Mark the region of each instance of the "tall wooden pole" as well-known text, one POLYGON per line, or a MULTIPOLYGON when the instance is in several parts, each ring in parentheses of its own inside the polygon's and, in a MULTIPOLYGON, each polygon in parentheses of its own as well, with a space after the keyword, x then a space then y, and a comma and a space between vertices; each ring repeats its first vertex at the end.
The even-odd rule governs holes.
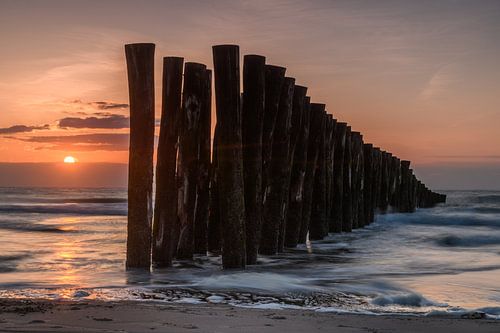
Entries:
POLYGON ((334 135, 334 147, 335 151, 334 158, 334 183, 333 194, 334 198, 332 210, 332 219, 333 225, 330 231, 338 233, 342 232, 343 206, 343 197, 344 193, 343 189, 344 179, 344 157, 346 141, 347 128, 347 124, 343 122, 338 122, 336 128, 334 135))
POLYGON ((346 136, 344 154, 344 160, 343 167, 344 165, 343 198, 343 204, 342 211, 343 215, 342 220, 342 232, 351 232, 352 230, 352 169, 352 159, 351 154, 352 150, 351 139, 351 128, 352 127, 348 126, 346 132, 346 136))
POLYGON ((304 193, 301 228, 299 234, 299 243, 305 243, 307 239, 307 235, 309 231, 309 225, 311 217, 314 185, 318 159, 320 150, 319 148, 321 141, 321 137, 324 130, 325 123, 325 119, 324 115, 325 111, 325 104, 311 103, 310 125, 309 134, 307 160, 306 171, 304 183, 304 193))
POLYGON ((223 233, 222 252, 222 260, 223 268, 244 268, 246 264, 244 186, 242 150, 241 115, 240 102, 240 80, 239 49, 238 45, 219 45, 213 47, 213 52, 218 133, 218 144, 217 148, 218 160, 218 191, 220 210, 220 216, 223 233))
POLYGON ((279 246, 279 238, 280 230, 285 218, 285 210, 284 212, 285 201, 288 195, 288 184, 287 184, 290 165, 289 160, 290 135, 293 95, 295 79, 286 77, 282 86, 281 93, 275 127, 272 140, 272 147, 271 168, 270 177, 267 184, 268 188, 264 205, 262 232, 259 252, 263 254, 270 255, 277 253, 279 246))
POLYGON ((362 136, 360 132, 352 132, 353 143, 352 147, 353 147, 353 215, 353 228, 359 228, 364 226, 364 208, 363 204, 364 194, 363 190, 364 186, 364 164, 363 145, 363 141, 362 136))
POLYGON ((270 182, 271 162, 273 137, 276 121, 283 82, 286 69, 282 67, 270 65, 265 65, 265 102, 264 117, 262 141, 262 196, 263 204, 265 207, 268 194, 270 190, 270 182))
POLYGON ((246 257, 247 264, 256 264, 261 232, 262 216, 262 142, 263 124, 265 100, 265 57, 257 55, 247 55, 244 57, 243 74, 243 95, 242 118, 243 161, 245 200, 246 224, 246 257))
POLYGON ((199 148, 198 159, 199 157, 198 172, 197 197, 194 226, 194 254, 206 255, 207 251, 207 239, 210 198, 209 192, 210 190, 210 167, 211 135, 211 115, 212 111, 211 107, 212 91, 212 70, 206 70, 203 79, 203 90, 201 112, 199 124, 199 148))
POLYGON ((401 169, 401 181, 400 200, 400 204, 399 211, 404 212, 409 212, 409 201, 410 171, 409 166, 410 168, 410 161, 404 160, 403 159, 400 163, 401 169))
POLYGON ((309 240, 319 240, 324 238, 328 234, 327 203, 327 161, 328 133, 331 127, 327 114, 323 112, 323 120, 324 124, 322 132, 320 133, 321 139, 318 147, 319 151, 314 184, 312 205, 309 229, 309 240))
POLYGON ((166 267, 171 266, 173 254, 176 246, 173 242, 173 235, 175 226, 177 223, 177 197, 176 174, 178 134, 178 119, 180 114, 183 68, 183 58, 175 57, 164 57, 163 62, 162 108, 162 110, 157 153, 156 178, 156 191, 153 230, 153 239, 152 254, 153 264, 158 267, 166 267))
POLYGON ((183 95, 182 113, 180 125, 179 142, 179 156, 178 167, 179 189, 178 213, 180 229, 177 256, 180 259, 192 259, 194 252, 194 232, 195 214, 198 197, 197 189, 199 181, 199 167, 200 119, 202 112, 208 110, 202 110, 204 102, 206 79, 206 66, 202 64, 189 62, 185 64, 183 95))
MULTIPOLYGON (((380 199, 382 172, 382 153, 379 147, 374 147, 374 152, 373 163, 374 167, 373 184, 373 194, 372 196, 374 215, 378 210, 380 199)), ((372 222, 374 220, 374 216, 373 218, 372 222)))
POLYGON ((360 183, 360 161, 360 151, 358 151, 359 146, 357 141, 360 141, 360 133, 355 131, 351 132, 351 164, 352 162, 351 171, 351 181, 352 203, 352 228, 355 229, 359 227, 359 206, 359 199, 360 193, 359 189, 360 183))
POLYGON ((128 76, 130 107, 130 136, 129 159, 128 194, 127 254, 126 263, 126 268, 139 268, 150 269, 151 261, 152 232, 151 228, 153 212, 152 205, 153 163, 154 139, 154 115, 155 111, 154 90, 154 44, 127 44, 125 48, 128 76))
POLYGON ((335 184, 334 177, 334 170, 335 148, 335 133, 337 126, 337 121, 332 115, 331 123, 331 127, 329 135, 328 155, 327 170, 328 193, 327 196, 327 217, 328 221, 327 230, 329 232, 334 232, 335 225, 334 214, 334 202, 336 199, 334 193, 335 184))
POLYGON ((373 191, 372 187, 373 187, 373 144, 363 144, 364 166, 364 189, 363 193, 364 197, 364 216, 363 223, 366 227, 372 220, 373 214, 372 197, 373 191))
POLYGON ((291 120, 290 137, 288 159, 287 178, 285 182, 285 198, 283 211, 284 215, 280 229, 278 244, 278 252, 283 252, 285 247, 286 232, 290 205, 290 192, 292 184, 292 175, 294 164, 296 148, 301 132, 303 117, 303 109, 305 96, 307 92, 307 88, 299 85, 295 85, 293 95, 291 120))
POLYGON ((217 153, 218 129, 216 124, 212 147, 212 160, 210 172, 210 195, 209 204, 210 208, 209 210, 208 233, 207 231, 208 239, 208 251, 215 254, 220 254, 222 249, 222 229, 220 217, 220 208, 218 186, 218 160, 217 153))
POLYGON ((389 160, 389 156, 387 152, 383 151, 382 153, 381 180, 381 188, 380 193, 379 208, 382 213, 385 213, 387 209, 388 205, 389 182, 389 166, 388 164, 389 160))
POLYGON ((308 147, 310 120, 310 97, 305 97, 303 105, 303 114, 299 137, 294 156, 294 161, 292 169, 290 188, 289 209, 288 208, 287 223, 285 233, 285 246, 288 247, 293 248, 297 246, 299 240, 299 236, 302 220, 302 214, 304 198, 304 186, 308 152, 308 147))

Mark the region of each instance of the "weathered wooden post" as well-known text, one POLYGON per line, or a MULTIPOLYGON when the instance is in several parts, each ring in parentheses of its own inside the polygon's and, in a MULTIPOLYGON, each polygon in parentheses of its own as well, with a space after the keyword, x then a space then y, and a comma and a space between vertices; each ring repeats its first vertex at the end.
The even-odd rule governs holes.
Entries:
POLYGON ((410 171, 409 166, 410 168, 410 161, 404 160, 403 159, 400 163, 401 169, 401 176, 400 205, 399 210, 402 212, 409 212, 409 185, 410 180, 409 179, 410 171))
POLYGON ((156 191, 154 215, 152 256, 153 264, 157 267, 166 267, 171 266, 173 254, 177 244, 173 243, 173 235, 175 226, 177 223, 177 197, 176 174, 178 134, 178 120, 180 115, 183 66, 183 58, 175 57, 164 57, 163 62, 162 108, 157 154, 156 177, 156 191))
POLYGON ((218 136, 217 141, 218 169, 217 173, 218 191, 220 210, 220 218, 223 232, 222 251, 222 260, 223 268, 244 268, 246 264, 244 188, 242 150, 241 116, 240 101, 240 82, 239 49, 238 45, 218 45, 213 47, 213 52, 218 136))
POLYGON ((337 120, 332 116, 331 121, 331 128, 329 134, 328 156, 327 167, 327 180, 328 184, 327 205, 327 218, 328 218, 327 222, 328 224, 326 228, 327 232, 333 232, 334 224, 334 211, 334 200, 337 200, 334 196, 334 169, 335 147, 335 133, 337 124, 337 120))
POLYGON ((192 259, 194 252, 194 232, 195 214, 198 197, 197 192, 199 177, 199 168, 200 118, 206 90, 204 87, 206 80, 206 66, 202 64, 189 62, 185 64, 183 93, 182 104, 182 114, 180 118, 178 173, 179 182, 178 201, 178 213, 180 229, 179 234, 179 240, 177 252, 177 258, 182 259, 192 259))
POLYGON ((262 141, 262 194, 263 206, 266 202, 268 193, 270 189, 268 185, 270 177, 273 135, 276 121, 283 82, 286 69, 282 67, 270 65, 265 65, 265 100, 264 117, 262 141))
POLYGON ((324 125, 319 137, 321 138, 318 147, 319 151, 315 176, 312 203, 311 214, 309 226, 309 240, 320 240, 328 233, 327 206, 327 157, 326 150, 328 145, 327 140, 327 135, 330 126, 328 117, 326 113, 322 114, 324 125))
POLYGON ((263 124, 265 100, 265 57, 257 55, 246 55, 244 58, 243 73, 243 94, 242 117, 243 162, 245 199, 246 227, 246 261, 248 265, 257 264, 257 257, 260 240, 262 217, 262 144, 263 124))
POLYGON ((363 144, 364 166, 364 188, 363 192, 364 200, 364 214, 363 225, 366 226, 371 222, 373 215, 372 195, 373 195, 373 144, 363 144))
POLYGON ((211 122, 212 74, 212 70, 206 70, 203 80, 203 85, 204 93, 202 97, 202 102, 199 129, 199 152, 198 156, 199 160, 197 197, 196 206, 194 226, 194 253, 199 254, 206 255, 207 251, 208 221, 209 217, 210 195, 210 162, 211 140, 211 122))
POLYGON ((306 171, 304 182, 304 193, 302 215, 302 221, 299 236, 299 243, 305 243, 307 239, 307 235, 309 231, 309 225, 311 217, 314 185, 318 159, 320 142, 321 142, 321 135, 325 126, 324 122, 325 118, 324 116, 325 104, 311 103, 310 123, 307 158, 306 171))
POLYGON ((381 213, 385 213, 387 208, 388 202, 388 196, 387 198, 388 190, 388 157, 387 152, 383 151, 382 150, 381 157, 381 180, 380 195, 378 205, 378 207, 381 213))
MULTIPOLYGON (((374 147, 373 152, 374 153, 373 162, 374 171, 373 178, 373 192, 372 196, 373 214, 378 210, 379 203, 380 199, 382 172, 382 153, 379 147, 374 147)), ((372 221, 374 221, 375 216, 374 215, 372 221)))
POLYGON ((343 214, 342 210, 343 206, 343 201, 344 163, 344 157, 347 129, 347 124, 343 122, 338 122, 336 128, 334 135, 334 148, 335 152, 334 157, 334 183, 333 194, 334 198, 332 210, 332 218, 333 224, 330 228, 330 231, 338 233, 342 231, 342 224, 343 214))
POLYGON ((299 236, 302 220, 302 214, 304 198, 304 185, 306 170, 308 151, 308 147, 310 120, 310 97, 305 97, 303 105, 303 114, 299 138, 294 156, 294 161, 291 176, 289 206, 287 217, 287 221, 285 233, 285 246, 288 247, 293 248, 297 246, 299 240, 299 236))
POLYGON ((359 200, 360 194, 359 190, 360 182, 360 151, 358 151, 359 146, 358 142, 360 139, 360 132, 354 131, 351 134, 351 176, 352 210, 352 228, 355 229, 359 227, 359 200))
POLYGON ((126 268, 141 268, 150 269, 151 261, 152 232, 151 228, 153 212, 152 203, 153 163, 154 141, 154 115, 155 111, 154 90, 154 44, 146 43, 142 44, 131 44, 125 45, 129 89, 130 109, 130 135, 129 158, 128 189, 127 257, 126 262, 126 268))
POLYGON ((342 232, 352 232, 352 168, 352 159, 351 154, 352 150, 351 141, 351 127, 347 125, 346 135, 343 164, 344 173, 343 188, 343 205, 342 210, 343 214, 342 221, 342 232))
POLYGON ((364 183, 364 168, 363 141, 362 136, 360 132, 352 132, 353 144, 353 153, 354 151, 353 160, 353 176, 353 210, 356 210, 353 213, 353 228, 359 228, 364 226, 364 208, 363 203, 364 195, 363 191, 364 183))
MULTIPOLYGON (((296 147, 301 133, 303 113, 304 99, 307 92, 307 88, 299 85, 295 85, 293 95, 291 119, 290 137, 288 159, 287 179, 285 182, 285 196, 283 212, 284 210, 284 218, 281 223, 278 244, 278 251, 283 252, 285 247, 286 231, 288 227, 287 224, 290 205, 290 194, 293 170, 295 157, 296 147)), ((296 183, 297 179, 294 180, 296 183)))
POLYGON ((214 133, 212 148, 212 162, 210 172, 210 203, 208 227, 208 251, 215 254, 220 254, 222 249, 222 229, 220 217, 220 207, 218 189, 218 166, 217 147, 218 135, 217 124, 214 133))
POLYGON ((393 156, 392 158, 393 182, 392 195, 390 200, 390 204, 393 208, 393 209, 397 211, 399 203, 398 200, 399 196, 400 178, 400 161, 397 157, 393 156))
POLYGON ((416 208, 416 178, 414 174, 412 169, 410 169, 410 173, 409 198, 409 212, 415 212, 416 208))
POLYGON ((263 220, 261 240, 259 252, 268 255, 272 255, 277 253, 279 245, 279 236, 282 223, 284 223, 285 213, 284 208, 286 199, 288 195, 288 175, 290 166, 289 161, 290 132, 293 96, 295 79, 286 77, 282 86, 281 93, 275 127, 272 139, 271 170, 267 185, 268 189, 263 209, 263 220))

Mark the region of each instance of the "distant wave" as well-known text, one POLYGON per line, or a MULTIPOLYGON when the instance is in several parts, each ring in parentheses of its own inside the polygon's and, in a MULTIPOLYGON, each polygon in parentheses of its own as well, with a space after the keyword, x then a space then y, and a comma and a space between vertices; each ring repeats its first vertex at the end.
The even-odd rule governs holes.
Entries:
POLYGON ((448 247, 477 247, 482 246, 495 245, 500 244, 500 236, 492 235, 484 235, 464 236, 460 237, 455 235, 448 235, 438 238, 436 242, 438 245, 448 247))
POLYGON ((39 202, 65 203, 126 203, 127 199, 125 198, 111 197, 103 197, 99 198, 64 198, 44 199, 40 199, 39 202))
POLYGON ((21 260, 26 258, 31 257, 31 255, 24 253, 20 253, 22 254, 6 255, 0 255, 0 273, 7 273, 16 271, 17 267, 17 262, 21 260))
POLYGON ((70 205, 72 204, 68 205, 6 205, 0 206, 0 212, 9 213, 32 213, 55 214, 82 215, 127 215, 127 209, 122 209, 116 208, 114 209, 106 207, 95 207, 81 206, 76 204, 70 205))
POLYGON ((0 229, 17 231, 30 232, 41 232, 56 233, 77 232, 74 230, 66 230, 56 226, 41 224, 14 223, 6 223, 4 222, 0 224, 0 229))
POLYGON ((476 199, 473 201, 480 203, 496 203, 500 204, 500 194, 491 194, 489 195, 479 195, 472 198, 476 199))
POLYGON ((493 217, 491 213, 485 216, 482 216, 476 213, 456 212, 456 215, 451 214, 436 214, 418 213, 411 215, 406 215, 403 217, 399 214, 393 216, 389 216, 388 219, 399 222, 424 225, 443 226, 483 226, 493 228, 500 228, 500 220, 493 217))

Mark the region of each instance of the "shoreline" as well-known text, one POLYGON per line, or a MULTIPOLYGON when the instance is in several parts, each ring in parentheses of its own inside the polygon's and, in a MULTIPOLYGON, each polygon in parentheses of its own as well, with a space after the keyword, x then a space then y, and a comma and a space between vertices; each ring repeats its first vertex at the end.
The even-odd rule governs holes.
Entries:
POLYGON ((485 319, 465 319, 448 317, 385 315, 342 314, 289 309, 274 310, 237 307, 221 304, 160 303, 144 301, 128 301, 108 302, 93 300, 74 301, 70 300, 52 300, 0 299, 0 331, 5 332, 104 332, 116 331, 139 332, 149 331, 166 332, 198 331, 203 332, 294 332, 321 332, 325 331, 348 332, 498 332, 500 328, 500 321, 485 319))

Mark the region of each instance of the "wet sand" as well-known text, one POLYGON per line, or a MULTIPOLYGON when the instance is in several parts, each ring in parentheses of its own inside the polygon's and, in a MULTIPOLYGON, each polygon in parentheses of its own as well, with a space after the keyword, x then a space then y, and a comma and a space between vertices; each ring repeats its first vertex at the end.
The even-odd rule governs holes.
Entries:
POLYGON ((226 305, 206 304, 162 304, 147 302, 51 301, 38 300, 34 301, 3 299, 0 303, 0 332, 7 332, 264 332, 396 332, 500 332, 500 321, 481 319, 468 319, 402 316, 377 316, 325 313, 297 310, 267 310, 240 308, 226 305))

